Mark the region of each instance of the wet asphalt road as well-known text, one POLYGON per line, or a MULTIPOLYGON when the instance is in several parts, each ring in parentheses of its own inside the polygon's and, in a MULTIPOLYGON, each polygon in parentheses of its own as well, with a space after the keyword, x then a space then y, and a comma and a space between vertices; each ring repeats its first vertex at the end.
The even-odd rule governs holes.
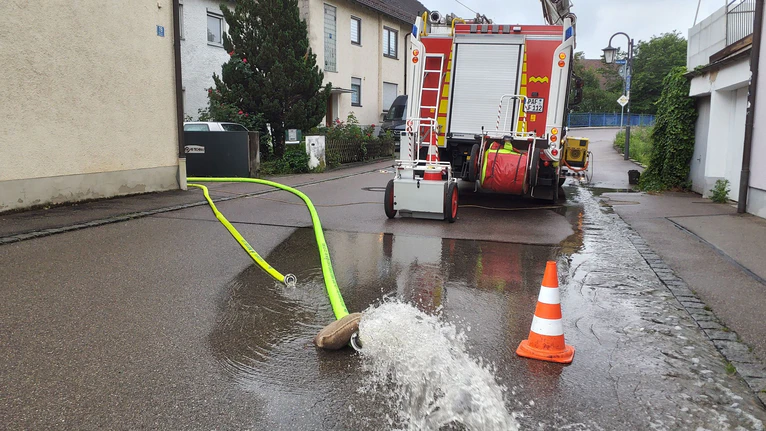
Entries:
MULTIPOLYGON (((281 192, 220 203, 219 208, 275 268, 298 275, 298 288, 282 288, 257 269, 205 206, 2 246, 0 252, 3 300, 0 304, 0 367, 1 421, 7 429, 386 429, 385 408, 355 391, 365 376, 353 351, 319 352, 310 340, 333 317, 324 290, 307 212, 292 195, 281 192)), ((389 295, 399 297, 466 329, 472 355, 495 364, 497 380, 508 388, 507 406, 524 429, 763 429, 766 411, 739 377, 728 374, 723 359, 670 292, 657 279, 627 238, 633 233, 586 189, 568 183, 566 206, 550 209, 547 204, 497 197, 462 195, 460 218, 456 223, 384 218, 381 201, 390 173, 379 171, 301 188, 317 204, 345 302, 351 311, 361 310, 389 295), (528 333, 546 260, 558 261, 566 340, 577 349, 573 365, 563 366, 517 358, 514 350, 528 333)))

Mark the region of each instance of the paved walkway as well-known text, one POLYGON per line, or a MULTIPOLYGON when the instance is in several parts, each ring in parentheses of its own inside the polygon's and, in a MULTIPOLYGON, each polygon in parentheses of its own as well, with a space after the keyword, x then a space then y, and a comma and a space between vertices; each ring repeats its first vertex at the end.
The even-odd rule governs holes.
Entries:
POLYGON ((640 236, 632 241, 659 277, 675 294, 729 362, 733 364, 764 403, 766 402, 766 292, 766 220, 747 214, 737 214, 735 205, 717 204, 694 193, 669 192, 660 194, 625 192, 631 189, 627 175, 629 169, 643 170, 629 161, 624 161, 611 145, 617 129, 578 129, 569 133, 591 138, 591 148, 596 162, 592 185, 596 193, 602 193, 602 199, 640 236), (609 189, 621 191, 609 193, 609 189))

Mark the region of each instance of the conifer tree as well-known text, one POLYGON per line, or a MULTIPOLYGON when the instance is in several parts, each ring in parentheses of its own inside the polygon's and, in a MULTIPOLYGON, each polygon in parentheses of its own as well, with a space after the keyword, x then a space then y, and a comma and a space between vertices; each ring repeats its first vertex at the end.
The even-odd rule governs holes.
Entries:
POLYGON ((233 10, 222 4, 221 9, 228 25, 228 33, 223 36, 224 47, 231 57, 223 66, 221 76, 214 75, 215 88, 209 91, 209 114, 214 117, 217 110, 226 115, 234 115, 240 122, 258 130, 266 131, 266 123, 270 124, 275 155, 281 158, 285 148, 285 129, 292 128, 306 130, 319 124, 325 113, 331 85, 322 86, 323 74, 316 63, 316 56, 309 47, 306 21, 301 19, 297 0, 237 0, 233 10))

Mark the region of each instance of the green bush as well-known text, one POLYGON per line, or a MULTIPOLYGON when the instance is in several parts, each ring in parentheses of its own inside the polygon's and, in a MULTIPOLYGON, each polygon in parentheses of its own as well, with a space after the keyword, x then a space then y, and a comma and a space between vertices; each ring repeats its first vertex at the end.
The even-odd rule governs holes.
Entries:
POLYGON ((261 163, 261 174, 266 175, 278 175, 300 173, 306 173, 311 171, 308 166, 309 160, 309 155, 307 154, 303 145, 288 145, 283 156, 283 157, 265 161, 261 163))
POLYGON ((720 179, 715 182, 714 188, 710 190, 711 194, 711 200, 717 203, 728 203, 728 195, 730 191, 729 186, 729 181, 725 179, 720 179))
MULTIPOLYGON (((654 128, 650 126, 643 127, 631 127, 630 148, 630 157, 642 164, 648 165, 650 158, 653 145, 651 135, 654 128)), ((614 147, 624 154, 625 130, 618 132, 614 142, 614 147)))
POLYGON ((690 83, 684 75, 688 72, 685 67, 675 67, 663 80, 663 91, 657 103, 657 121, 651 135, 653 145, 648 168, 641 176, 639 185, 642 189, 658 191, 679 187, 683 188, 688 187, 688 180, 690 164, 694 149, 694 131, 697 114, 695 107, 694 99, 688 96, 690 83))

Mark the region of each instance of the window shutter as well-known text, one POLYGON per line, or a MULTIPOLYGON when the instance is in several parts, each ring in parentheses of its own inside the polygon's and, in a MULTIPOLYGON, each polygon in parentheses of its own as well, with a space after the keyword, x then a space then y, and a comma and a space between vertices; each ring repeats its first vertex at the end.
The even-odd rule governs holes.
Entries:
POLYGON ((391 105, 396 98, 398 91, 398 85, 394 83, 383 82, 383 110, 388 111, 391 105))
POLYGON ((352 17, 350 21, 351 42, 356 43, 360 43, 360 30, 361 22, 359 19, 355 18, 352 17))

